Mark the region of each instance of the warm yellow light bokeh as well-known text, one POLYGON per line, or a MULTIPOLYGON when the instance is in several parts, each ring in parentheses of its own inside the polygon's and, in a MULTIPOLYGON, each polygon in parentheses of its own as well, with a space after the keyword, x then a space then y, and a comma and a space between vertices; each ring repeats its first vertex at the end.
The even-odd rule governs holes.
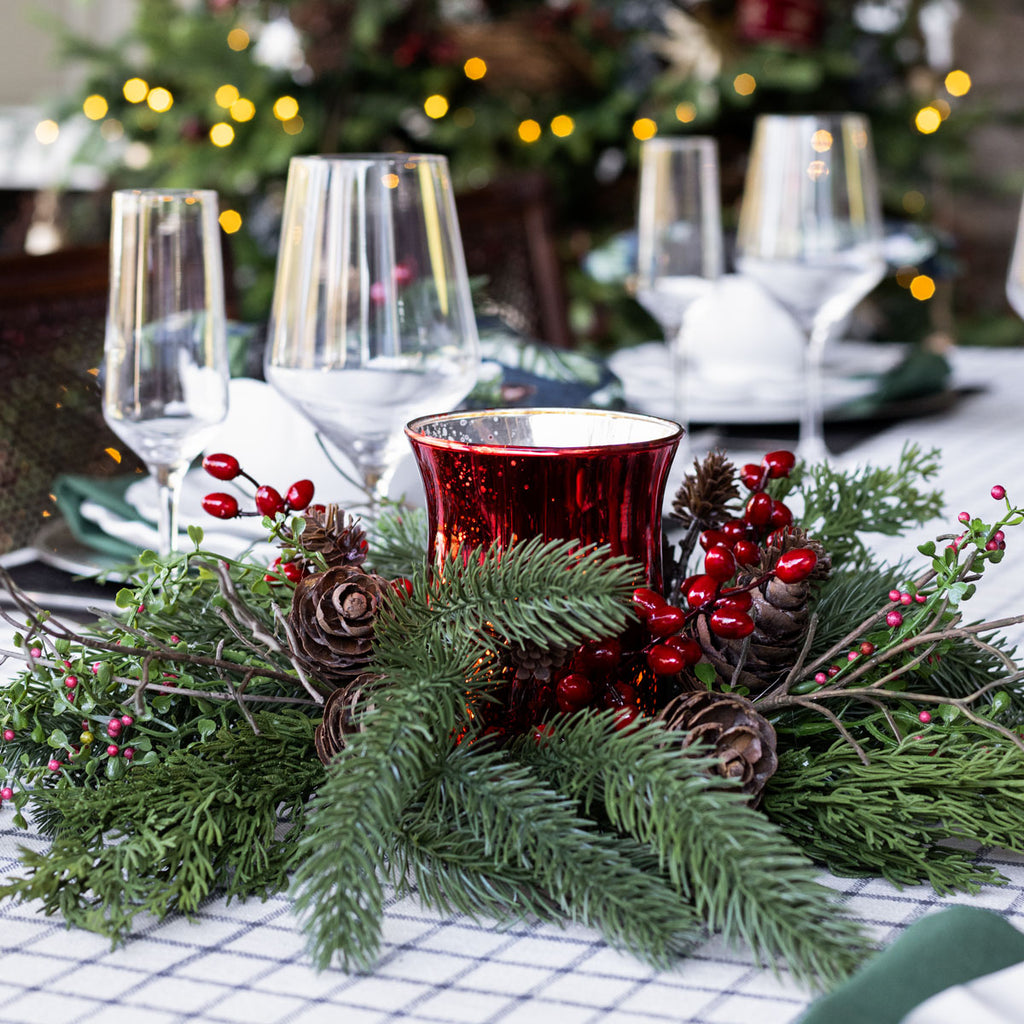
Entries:
POLYGON ((233 127, 225 122, 218 122, 211 127, 209 133, 210 140, 214 145, 222 148, 231 145, 235 137, 235 132, 233 127))
POLYGON ((736 93, 742 96, 747 96, 753 93, 756 88, 756 80, 753 75, 746 73, 741 73, 734 78, 733 87, 736 93))
POLYGON ((215 102, 223 108, 228 109, 239 99, 240 93, 235 85, 228 83, 219 86, 214 95, 215 102))
POLYGON ((574 120, 570 115, 555 115, 550 124, 550 128, 553 134, 558 137, 566 137, 572 134, 575 128, 575 124, 574 120))
POLYGON ((240 214, 235 209, 226 209, 220 213, 218 220, 223 231, 227 234, 232 234, 237 232, 242 227, 243 220, 240 214))
POLYGON ((927 106, 920 109, 915 118, 915 125, 918 131, 924 134, 930 134, 935 132, 941 124, 942 119, 940 111, 933 106, 927 106))
POLYGON ((256 108, 252 101, 246 98, 242 97, 232 104, 230 108, 230 114, 233 119, 239 122, 246 122, 252 119, 255 115, 256 108))
POLYGON ((301 133, 304 127, 304 119, 297 115, 282 122, 282 127, 286 134, 295 135, 301 133))
POLYGON ((927 275, 919 274, 910 282, 909 289, 913 297, 920 301, 925 301, 932 298, 936 290, 936 286, 934 280, 927 275))
POLYGON ((953 96, 958 97, 965 95, 971 89, 972 81, 970 75, 965 71, 958 69, 954 69, 947 74, 944 83, 947 91, 953 96))
POLYGON ((487 69, 486 61, 478 57, 471 57, 465 61, 463 70, 466 76, 472 80, 480 80, 486 75, 487 69))
POLYGON ((98 94, 92 94, 83 101, 83 112, 88 119, 96 121, 101 120, 106 116, 109 106, 105 98, 98 94))
POLYGON ((936 98, 932 104, 939 113, 942 120, 946 120, 950 116, 952 109, 949 103, 945 100, 941 98, 936 98))
POLYGON ((174 100, 170 91, 162 86, 151 89, 146 99, 147 104, 154 112, 161 113, 168 111, 173 104, 174 100))
POLYGON ((520 140, 528 144, 536 142, 541 136, 542 130, 540 125, 535 119, 526 119, 520 122, 517 131, 520 140))
POLYGON ((149 85, 144 79, 137 77, 129 78, 124 84, 123 89, 123 95, 128 102, 135 103, 140 103, 144 101, 149 93, 149 85))
POLYGON ((824 177, 828 176, 830 172, 828 165, 825 161, 815 160, 809 163, 807 169, 807 175, 813 181, 817 181, 824 177))
POLYGON ((632 126, 632 133, 637 140, 644 141, 654 137, 657 133, 657 126, 653 119, 644 117, 636 120, 632 126))
POLYGON ((36 126, 35 131, 35 138, 43 145, 49 145, 55 142, 59 136, 60 132, 60 128, 56 121, 49 119, 41 120, 36 126))
POLYGON ((387 174, 382 177, 381 181, 384 186, 389 189, 396 189, 400 183, 400 179, 398 175, 392 172, 387 174))
POLYGON ((825 129, 819 129, 813 133, 811 142, 813 150, 819 153, 826 152, 832 147, 833 139, 832 133, 825 129))
POLYGON ((684 101, 676 105, 675 112, 676 118, 682 123, 689 123, 695 120, 697 111, 695 105, 690 102, 684 101))
POLYGON ((273 114, 278 120, 287 121, 297 116, 299 108, 298 102, 292 97, 286 95, 278 98, 275 102, 273 108, 273 114))
POLYGON ((244 28, 236 27, 229 32, 227 38, 227 43, 229 48, 237 52, 245 50, 248 46, 250 42, 250 37, 248 32, 244 28))
POLYGON ((449 107, 449 101, 443 95, 437 94, 433 94, 424 101, 423 108, 426 115, 432 119, 439 119, 443 117, 447 114, 449 107))

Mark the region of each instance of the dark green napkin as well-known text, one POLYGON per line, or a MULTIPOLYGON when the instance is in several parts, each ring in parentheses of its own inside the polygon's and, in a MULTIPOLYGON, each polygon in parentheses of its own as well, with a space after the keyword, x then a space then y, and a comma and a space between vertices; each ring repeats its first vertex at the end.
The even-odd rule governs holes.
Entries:
POLYGON ((800 1020, 800 1024, 897 1024, 914 1008, 937 993, 1024 961, 1024 935, 995 912, 967 906, 955 906, 927 916, 914 923, 852 978, 833 992, 817 1000, 800 1020))
POLYGON ((125 500, 125 493, 128 487, 140 477, 134 475, 101 479, 71 474, 66 474, 57 478, 52 487, 58 509, 76 539, 94 550, 110 555, 121 561, 134 561, 140 550, 134 545, 105 533, 96 523, 82 516, 81 505, 85 500, 92 500, 127 520, 135 520, 139 518, 137 510, 125 500))

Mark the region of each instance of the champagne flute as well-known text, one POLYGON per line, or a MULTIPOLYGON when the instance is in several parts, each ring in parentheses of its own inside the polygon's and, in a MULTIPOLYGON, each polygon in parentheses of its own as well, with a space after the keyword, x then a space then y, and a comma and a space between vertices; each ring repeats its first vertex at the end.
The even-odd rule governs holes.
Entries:
POLYGON ((183 473, 227 414, 229 378, 217 192, 207 190, 140 190, 115 190, 112 199, 109 300, 105 334, 103 401, 104 418, 116 435, 139 455, 157 483, 159 551, 164 557, 176 549, 178 508, 183 473))
POLYGON ((443 156, 411 154, 366 154, 358 155, 296 157, 290 161, 275 285, 265 358, 265 378, 349 458, 361 477, 371 520, 378 512, 399 459, 407 450, 403 429, 407 421, 424 413, 450 411, 472 390, 479 369, 479 343, 447 163, 443 156))
POLYGON ((661 326, 671 354, 674 417, 685 427, 687 423, 686 393, 689 365, 684 328, 685 315, 694 301, 710 290, 711 282, 723 273, 723 246, 720 205, 717 143, 712 137, 655 138, 644 142, 641 149, 637 223, 637 270, 635 282, 636 298, 661 326))
POLYGON ((1024 203, 1022 203, 1018 221, 1012 256, 1008 270, 1006 284, 1006 292, 1009 303, 1019 317, 1024 318, 1024 203))
POLYGON ((794 318, 806 337, 798 452, 803 459, 816 462, 828 456, 824 440, 823 363, 826 343, 832 331, 883 278, 885 267, 880 199, 869 122, 860 114, 762 115, 757 119, 741 207, 737 243, 737 267, 742 274, 760 283, 794 318))

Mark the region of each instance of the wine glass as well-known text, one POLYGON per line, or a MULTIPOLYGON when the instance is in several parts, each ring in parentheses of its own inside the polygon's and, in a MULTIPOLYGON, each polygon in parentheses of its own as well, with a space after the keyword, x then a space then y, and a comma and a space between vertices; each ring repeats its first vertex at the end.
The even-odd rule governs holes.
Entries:
POLYGON ((479 343, 447 163, 443 156, 414 154, 361 154, 357 155, 295 157, 290 162, 265 363, 266 379, 352 461, 362 480, 370 519, 378 513, 397 463, 407 450, 403 429, 414 416, 453 409, 472 390, 479 368, 479 343))
POLYGON ((1019 317, 1024 318, 1024 203, 1022 203, 1018 221, 1015 241, 1012 256, 1008 270, 1006 284, 1006 292, 1009 303, 1019 317))
POLYGON ((681 424, 686 426, 686 390, 689 364, 683 328, 686 313, 694 301, 710 290, 711 282, 723 273, 723 247, 720 205, 717 143, 712 137, 655 138, 644 142, 641 149, 637 223, 637 269, 635 281, 636 298, 661 326, 671 353, 674 413, 681 424))
POLYGON ((227 414, 229 377, 217 193, 209 190, 115 190, 112 199, 109 296, 104 349, 103 411, 105 420, 117 436, 140 456, 157 483, 159 551, 164 557, 174 551, 178 535, 177 518, 181 484, 186 468, 227 414))
POLYGON ((880 200, 869 122, 860 114, 760 115, 757 120, 741 206, 737 242, 737 270, 756 281, 791 314, 806 336, 798 453, 809 462, 824 459, 828 454, 824 441, 823 358, 829 334, 882 279, 885 268, 880 200))

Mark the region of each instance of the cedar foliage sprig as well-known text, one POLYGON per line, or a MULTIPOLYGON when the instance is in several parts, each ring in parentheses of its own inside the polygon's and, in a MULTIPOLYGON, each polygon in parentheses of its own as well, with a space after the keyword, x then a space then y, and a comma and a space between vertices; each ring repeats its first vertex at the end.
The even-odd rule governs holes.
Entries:
POLYGON ((917 444, 907 443, 903 448, 896 464, 892 466, 860 466, 852 470, 839 470, 826 461, 809 465, 801 462, 787 480, 773 481, 775 497, 782 498, 795 491, 802 498, 801 527, 822 544, 831 557, 833 566, 870 566, 872 557, 864 538, 872 533, 893 536, 901 535, 911 526, 925 524, 942 512, 943 492, 921 487, 938 474, 940 453, 936 448, 925 452, 917 444))
POLYGON ((834 983, 855 969, 869 948, 860 926, 840 912, 833 892, 816 883, 813 866, 773 823, 749 807, 740 789, 717 776, 705 774, 701 758, 682 755, 654 723, 628 733, 616 730, 611 716, 584 713, 554 721, 542 744, 521 741, 517 751, 560 791, 579 800, 584 814, 603 813, 610 825, 649 847, 680 894, 692 901, 712 931, 720 931, 728 942, 748 944, 760 961, 783 957, 796 977, 808 985, 834 983))
POLYGON ((995 869, 976 862, 976 844, 1024 851, 1024 755, 1017 747, 996 740, 980 728, 957 721, 921 727, 897 746, 882 735, 886 724, 875 721, 877 742, 870 749, 870 763, 865 765, 846 742, 838 741, 824 751, 794 746, 780 755, 778 771, 768 784, 763 805, 770 818, 810 856, 842 875, 880 875, 897 885, 930 884, 939 892, 976 891, 981 884, 1004 881, 995 869), (970 848, 948 846, 950 838, 970 842, 970 848))
POLYGON ((116 944, 128 938, 136 914, 146 911, 161 919, 174 911, 191 917, 215 891, 231 897, 263 896, 280 890, 296 865, 297 839, 303 829, 307 799, 323 778, 323 768, 312 756, 313 722, 300 711, 286 709, 276 712, 258 712, 259 735, 246 729, 224 729, 189 748, 172 750, 160 761, 135 767, 124 777, 97 787, 67 786, 32 791, 31 801, 37 822, 53 842, 47 850, 20 849, 26 873, 0 884, 0 897, 22 901, 39 900, 46 914, 60 913, 67 923, 109 936, 116 944), (281 836, 277 830, 283 818, 292 826, 281 836))

